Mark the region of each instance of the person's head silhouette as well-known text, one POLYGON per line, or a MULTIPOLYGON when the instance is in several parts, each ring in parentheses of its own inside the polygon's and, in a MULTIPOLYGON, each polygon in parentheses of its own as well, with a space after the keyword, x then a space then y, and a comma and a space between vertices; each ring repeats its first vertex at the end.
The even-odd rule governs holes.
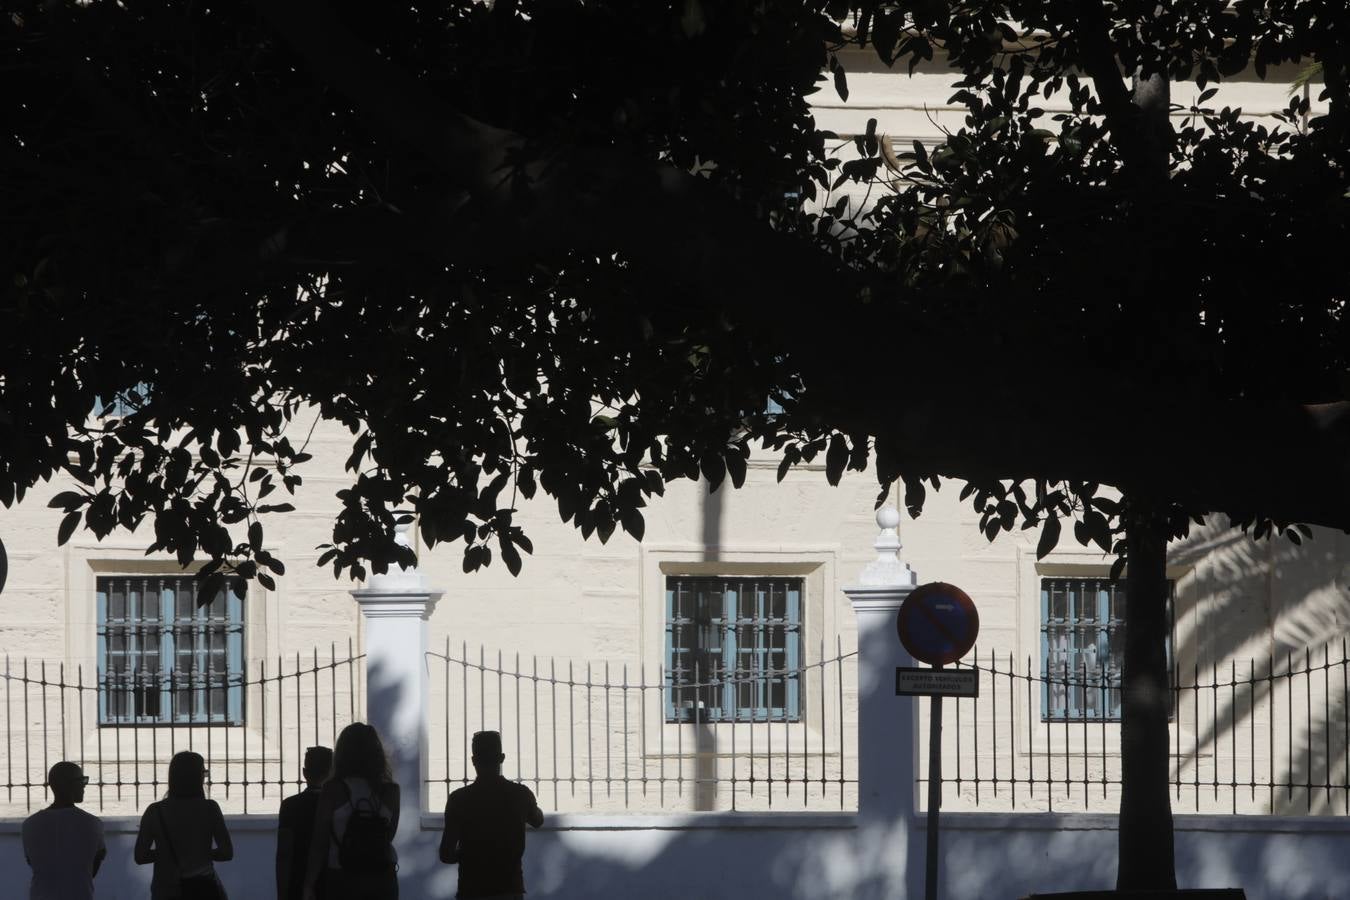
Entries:
POLYGON ((321 746, 308 747, 304 756, 303 774, 308 787, 315 788, 321 785, 328 777, 332 768, 333 758, 333 751, 329 748, 321 746))
POLYGON ((375 728, 369 724, 357 722, 345 727, 339 734, 335 745, 330 777, 336 781, 354 777, 377 783, 388 783, 393 781, 385 751, 375 728))
POLYGON ((83 801, 85 788, 89 780, 83 773, 79 765, 68 761, 61 761, 54 764, 49 771, 47 784, 52 793, 53 806, 72 806, 83 801))
POLYGON ((204 758, 200 754, 190 751, 182 751, 171 757, 168 772, 167 798, 205 798, 204 784, 207 774, 204 758))
POLYGON ((500 774, 501 766, 505 758, 503 753, 500 733, 496 731, 480 731, 473 735, 471 744, 473 765, 480 776, 500 774))

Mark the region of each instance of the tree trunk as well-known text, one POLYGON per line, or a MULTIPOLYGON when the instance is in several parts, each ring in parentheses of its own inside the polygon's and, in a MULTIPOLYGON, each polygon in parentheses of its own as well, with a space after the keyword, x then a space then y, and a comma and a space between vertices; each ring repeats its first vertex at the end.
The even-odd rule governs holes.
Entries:
POLYGON ((1135 496, 1126 498, 1126 537, 1129 549, 1126 585, 1121 725, 1122 791, 1119 819, 1119 850, 1117 890, 1167 889, 1176 887, 1172 816, 1169 793, 1169 681, 1166 656, 1167 622, 1166 525, 1152 505, 1135 496))

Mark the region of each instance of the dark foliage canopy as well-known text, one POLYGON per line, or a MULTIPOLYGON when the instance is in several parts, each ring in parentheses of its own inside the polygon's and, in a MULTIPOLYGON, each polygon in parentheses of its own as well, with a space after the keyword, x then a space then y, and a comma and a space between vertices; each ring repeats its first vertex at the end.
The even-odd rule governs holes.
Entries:
POLYGON ((414 509, 426 542, 463 541, 466 570, 499 556, 514 572, 531 544, 512 518, 517 497, 545 491, 584 534, 643 533, 643 504, 673 478, 742 481, 752 441, 782 449, 786 466, 823 455, 830 478, 872 465, 884 486, 903 476, 912 509, 941 477, 963 479, 991 537, 1003 528, 1040 527, 1045 551, 1071 521, 1079 539, 1125 552, 1121 508, 1099 485, 1150 498, 1173 533, 1218 510, 1262 534, 1301 522, 1350 527, 1350 327, 1347 323, 1347 6, 1342 2, 1075 0, 949 3, 503 1, 409 6, 299 0, 217 4, 138 0, 79 4, 17 1, 0 22, 5 74, 0 109, 0 503, 63 471, 81 485, 53 501, 67 512, 60 531, 152 528, 147 545, 265 581, 284 567, 264 550, 262 516, 286 511, 307 459, 304 435, 316 413, 351 430, 350 478, 323 562, 356 575, 408 560, 391 538, 395 510, 414 509), (817 89, 848 91, 845 50, 862 48, 904 72, 947 67, 967 120, 937 148, 899 147, 869 128, 846 159, 813 121, 806 98, 817 89), (1199 97, 1181 129, 1154 122, 1130 84, 1194 78, 1199 87, 1317 60, 1330 113, 1313 117, 1297 95, 1274 130, 1199 97), (881 199, 863 215, 835 202, 846 182, 874 183, 881 199), (1057 90, 1071 109, 1045 112, 1057 90))

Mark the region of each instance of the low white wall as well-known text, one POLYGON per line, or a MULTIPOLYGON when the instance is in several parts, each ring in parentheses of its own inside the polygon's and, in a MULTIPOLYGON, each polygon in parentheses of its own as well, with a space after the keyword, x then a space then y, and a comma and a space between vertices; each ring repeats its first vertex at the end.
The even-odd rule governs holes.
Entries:
MULTIPOLYGON (((525 882, 534 900, 689 900, 877 900, 906 898, 907 859, 922 879, 922 846, 898 846, 899 826, 865 825, 857 816, 824 814, 713 814, 666 816, 556 816, 545 829, 529 834, 525 882)), ((1112 816, 951 814, 944 817, 942 896, 948 900, 1013 900, 1033 892, 1111 887, 1115 877, 1116 835, 1112 816)), ((1184 887, 1242 886, 1251 900, 1342 900, 1350 896, 1350 820, 1325 818, 1203 817, 1177 816, 1178 879, 1184 887)), ((232 899, 272 897, 275 818, 252 816, 229 819, 236 848, 235 861, 219 866, 232 899)), ((454 897, 456 869, 436 862, 440 817, 427 816, 415 852, 404 854, 400 879, 402 900, 454 897)), ((150 871, 131 862, 136 819, 108 819, 109 857, 97 881, 98 900, 145 900, 150 871)), ((28 873, 21 854, 17 821, 0 822, 0 871, 5 897, 22 896, 28 873)))

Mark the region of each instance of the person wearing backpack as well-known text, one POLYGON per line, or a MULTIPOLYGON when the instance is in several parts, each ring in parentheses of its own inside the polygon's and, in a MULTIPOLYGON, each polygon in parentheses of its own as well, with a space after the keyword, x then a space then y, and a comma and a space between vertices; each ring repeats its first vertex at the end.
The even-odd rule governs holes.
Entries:
POLYGON ((217 801, 206 798, 204 788, 207 772, 203 757, 195 752, 183 751, 174 755, 169 763, 167 792, 164 799, 150 804, 143 813, 132 856, 137 865, 153 864, 151 900, 226 900, 226 895, 213 863, 233 859, 233 846, 217 801))
POLYGON ((374 727, 363 723, 353 723, 342 730, 335 743, 331 775, 320 792, 306 874, 304 900, 313 900, 322 882, 325 900, 394 900, 398 897, 397 856, 392 842, 399 820, 400 788, 392 779, 385 751, 374 727))

